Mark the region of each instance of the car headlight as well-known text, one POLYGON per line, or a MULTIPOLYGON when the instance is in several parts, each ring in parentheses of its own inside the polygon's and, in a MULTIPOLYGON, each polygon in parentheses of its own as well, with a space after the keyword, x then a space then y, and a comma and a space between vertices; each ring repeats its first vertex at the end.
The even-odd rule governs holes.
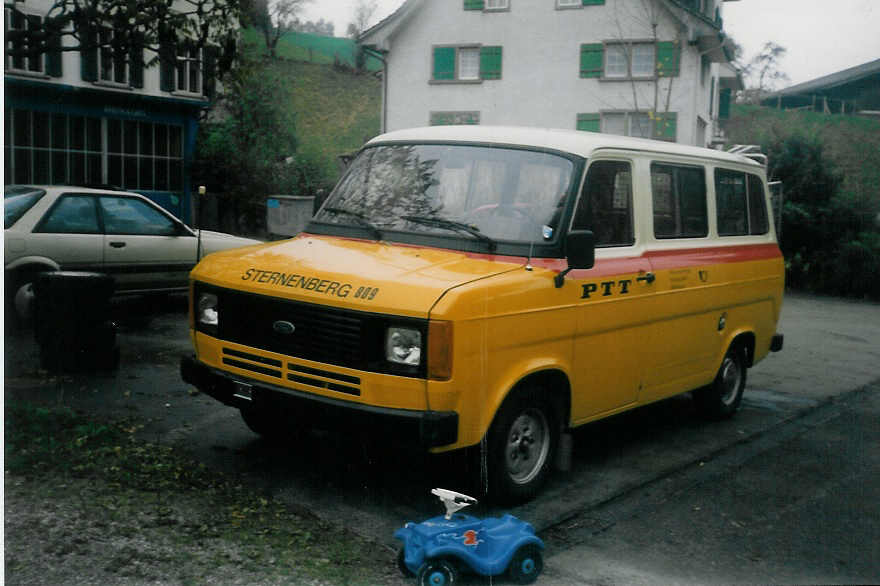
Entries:
POLYGON ((200 293, 196 307, 196 318, 197 324, 216 328, 219 324, 218 301, 217 295, 213 293, 200 293))
POLYGON ((416 329, 401 327, 389 327, 386 333, 385 347, 386 349, 386 360, 393 363, 415 366, 417 366, 421 363, 422 341, 422 336, 420 331, 416 329))

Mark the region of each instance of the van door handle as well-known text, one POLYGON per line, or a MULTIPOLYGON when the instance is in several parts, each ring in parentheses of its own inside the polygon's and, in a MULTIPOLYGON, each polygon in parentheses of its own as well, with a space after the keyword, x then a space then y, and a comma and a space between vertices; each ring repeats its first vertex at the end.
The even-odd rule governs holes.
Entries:
POLYGON ((649 284, 653 283, 656 279, 655 273, 651 272, 647 272, 646 274, 642 276, 638 276, 636 280, 639 281, 645 282, 649 284))
POLYGON ((110 246, 114 248, 122 248, 126 246, 126 242, 113 241, 115 242, 110 242, 110 246))

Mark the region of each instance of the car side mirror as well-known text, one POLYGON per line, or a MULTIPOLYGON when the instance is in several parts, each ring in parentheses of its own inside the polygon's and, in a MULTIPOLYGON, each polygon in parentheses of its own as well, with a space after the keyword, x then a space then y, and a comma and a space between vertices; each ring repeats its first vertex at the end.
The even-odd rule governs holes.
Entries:
POLYGON ((565 240, 565 249, 568 267, 564 270, 555 276, 554 283, 557 289, 563 285, 565 276, 568 272, 574 269, 588 269, 593 267, 595 263, 595 237, 593 232, 588 230, 574 230, 567 233, 565 240))

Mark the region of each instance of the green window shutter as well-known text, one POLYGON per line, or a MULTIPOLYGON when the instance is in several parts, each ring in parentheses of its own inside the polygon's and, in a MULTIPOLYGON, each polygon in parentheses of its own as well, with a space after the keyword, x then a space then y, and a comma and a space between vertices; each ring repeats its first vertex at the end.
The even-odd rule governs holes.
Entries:
POLYGON ((719 119, 728 119, 730 116, 731 90, 730 88, 722 88, 719 93, 719 106, 718 115, 719 119))
POLYGON ((133 88, 143 88, 144 84, 143 44, 144 39, 142 34, 135 34, 133 36, 129 59, 130 65, 130 83, 133 88))
POLYGON ((667 112, 662 114, 656 114, 655 119, 655 129, 654 138, 667 141, 676 142, 677 138, 677 113, 671 112, 667 112))
POLYGON ((435 47, 433 50, 433 80, 455 80, 455 67, 456 49, 453 47, 435 47))
POLYGON ((160 49, 159 53, 160 61, 160 87, 161 91, 171 92, 176 89, 175 78, 175 66, 176 54, 172 40, 165 34, 164 38, 160 38, 160 49))
POLYGON ((591 5, 603 5, 605 4, 605 0, 582 0, 582 5, 586 6, 591 5))
POLYGON ((62 77, 63 73, 62 68, 62 38, 60 30, 53 29, 48 31, 47 46, 47 51, 45 55, 45 70, 48 75, 52 77, 62 77))
POLYGON ((484 10, 484 0, 464 0, 464 10, 484 10))
POLYGON ((84 46, 81 50, 81 80, 95 82, 98 78, 98 46, 97 31, 94 29, 85 25, 82 37, 85 41, 84 46))
POLYGON ((216 65, 219 52, 219 48, 210 46, 204 49, 204 94, 210 99, 214 98, 216 91, 216 65))
POLYGON ((656 67, 658 77, 677 77, 680 73, 680 43, 677 41, 657 42, 657 60, 656 67))
POLYGON ((582 44, 580 58, 580 77, 585 78, 596 78, 601 77, 603 73, 604 53, 604 46, 599 42, 594 44, 582 44))
POLYGON ((600 114, 596 113, 582 113, 577 115, 577 124, 576 129, 583 131, 600 132, 600 114))
POLYGON ((486 80, 494 80, 501 79, 502 67, 502 46, 483 46, 480 50, 480 78, 486 80))

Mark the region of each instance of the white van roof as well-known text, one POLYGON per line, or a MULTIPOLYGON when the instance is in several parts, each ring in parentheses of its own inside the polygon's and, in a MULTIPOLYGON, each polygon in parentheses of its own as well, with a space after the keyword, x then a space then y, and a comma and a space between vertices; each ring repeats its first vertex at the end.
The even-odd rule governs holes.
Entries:
POLYGON ((562 129, 545 129, 525 127, 482 126, 476 125, 450 125, 415 128, 394 131, 378 136, 369 141, 368 145, 396 142, 412 143, 435 142, 459 142, 510 145, 543 148, 571 153, 587 158, 591 157, 596 150, 614 149, 696 157, 759 167, 758 162, 743 156, 716 150, 653 140, 582 131, 562 129))

